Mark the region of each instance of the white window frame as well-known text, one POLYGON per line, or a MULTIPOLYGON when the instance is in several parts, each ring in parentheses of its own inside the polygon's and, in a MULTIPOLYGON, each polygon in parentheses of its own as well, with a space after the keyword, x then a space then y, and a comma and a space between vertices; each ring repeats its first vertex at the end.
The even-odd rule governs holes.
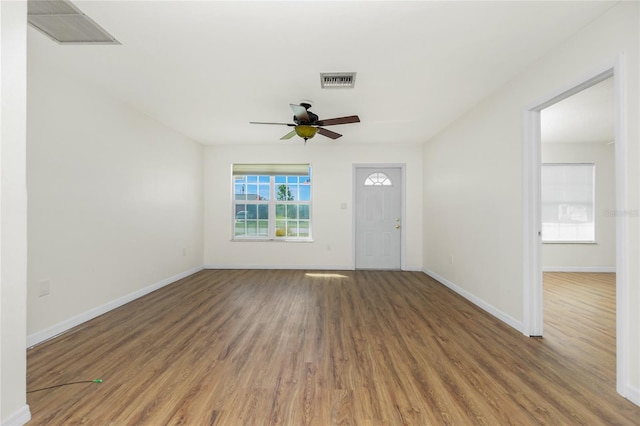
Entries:
MULTIPOLYGON (((310 164, 232 164, 231 177, 231 190, 232 222, 231 229, 232 241, 268 241, 307 242, 312 241, 312 202, 313 198, 312 169, 310 164), (296 236, 288 233, 288 225, 295 220, 278 218, 276 212, 276 205, 286 205, 307 206, 309 215, 308 222, 308 230, 304 236, 296 236), (309 177, 306 183, 309 187, 309 200, 276 200, 279 187, 282 183, 276 181, 276 177, 291 177, 309 177), (238 177, 257 176, 263 187, 268 185, 268 199, 260 199, 259 194, 255 194, 255 199, 237 199, 236 186, 238 177), (251 221, 256 220, 256 235, 236 235, 236 230, 239 222, 247 220, 251 221), (246 218, 241 217, 238 221, 237 214, 242 204, 256 204, 256 212, 258 217, 246 218), (268 225, 266 229, 267 234, 257 235, 260 218, 260 205, 267 206, 267 217, 268 225), (277 225, 287 221, 285 235, 280 235, 277 225)), ((298 225, 307 221, 307 219, 296 218, 298 225)), ((300 230, 299 225, 293 229, 300 230)), ((293 185, 302 185, 302 183, 296 183, 293 185)))
POLYGON ((542 208, 541 220, 542 224, 542 244, 595 244, 595 238, 596 206, 595 188, 596 182, 596 168, 594 163, 543 163, 541 176, 542 208), (561 174, 561 179, 554 182, 556 188, 547 188, 546 193, 544 187, 550 185, 549 177, 545 183, 545 167, 548 173, 554 169, 556 175, 561 174), (552 218, 551 211, 557 211, 557 215, 552 218), (579 173, 585 178, 581 182, 579 173), (567 202, 562 202, 560 198, 565 198, 567 202))

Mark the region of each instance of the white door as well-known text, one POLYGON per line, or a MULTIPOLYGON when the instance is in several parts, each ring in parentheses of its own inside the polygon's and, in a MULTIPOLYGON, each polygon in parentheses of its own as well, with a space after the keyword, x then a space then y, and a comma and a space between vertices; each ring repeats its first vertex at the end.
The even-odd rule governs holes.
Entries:
POLYGON ((355 265, 356 269, 376 269, 399 270, 401 266, 401 231, 402 169, 398 167, 357 167, 355 175, 356 204, 355 265))

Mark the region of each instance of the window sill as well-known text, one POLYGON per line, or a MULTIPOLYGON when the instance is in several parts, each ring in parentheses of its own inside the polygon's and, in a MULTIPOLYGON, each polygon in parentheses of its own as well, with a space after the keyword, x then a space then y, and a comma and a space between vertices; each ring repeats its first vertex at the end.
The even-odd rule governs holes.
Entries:
POLYGON ((569 244, 574 245, 572 244, 589 245, 597 245, 598 243, 594 241, 543 241, 542 244, 569 244))

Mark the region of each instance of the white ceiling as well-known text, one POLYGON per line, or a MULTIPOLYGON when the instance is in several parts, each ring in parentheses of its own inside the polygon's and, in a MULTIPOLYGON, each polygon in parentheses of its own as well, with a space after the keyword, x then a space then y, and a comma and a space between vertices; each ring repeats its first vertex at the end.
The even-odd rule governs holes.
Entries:
POLYGON ((553 105, 541 111, 541 139, 543 143, 609 143, 614 141, 615 106, 614 101, 614 82, 612 77, 553 105))
POLYGON ((314 111, 321 119, 358 114, 362 123, 330 127, 345 136, 335 142, 318 135, 312 143, 390 143, 409 144, 425 142, 474 105, 615 4, 609 1, 558 2, 522 1, 506 2, 292 1, 278 2, 262 1, 74 1, 77 6, 120 41, 122 45, 59 46, 32 28, 29 32, 30 55, 39 55, 48 63, 104 88, 108 93, 202 144, 297 143, 300 139, 282 142, 278 139, 291 129, 284 126, 250 125, 249 121, 291 122, 292 114, 288 104, 311 99, 314 111), (354 89, 320 89, 320 72, 358 72, 354 89))

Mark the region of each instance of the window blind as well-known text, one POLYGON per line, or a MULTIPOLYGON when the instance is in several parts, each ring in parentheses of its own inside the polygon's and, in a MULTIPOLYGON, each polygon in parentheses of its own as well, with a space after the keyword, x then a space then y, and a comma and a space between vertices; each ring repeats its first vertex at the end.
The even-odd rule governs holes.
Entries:
POLYGON ((232 172, 234 176, 253 175, 265 175, 272 176, 276 175, 297 176, 304 176, 309 175, 309 170, 310 164, 306 163, 296 164, 276 164, 267 163, 263 164, 232 164, 232 172))
POLYGON ((595 242, 595 223, 594 219, 595 205, 595 164, 567 163, 559 163, 557 164, 542 164, 542 238, 543 242, 595 242))

